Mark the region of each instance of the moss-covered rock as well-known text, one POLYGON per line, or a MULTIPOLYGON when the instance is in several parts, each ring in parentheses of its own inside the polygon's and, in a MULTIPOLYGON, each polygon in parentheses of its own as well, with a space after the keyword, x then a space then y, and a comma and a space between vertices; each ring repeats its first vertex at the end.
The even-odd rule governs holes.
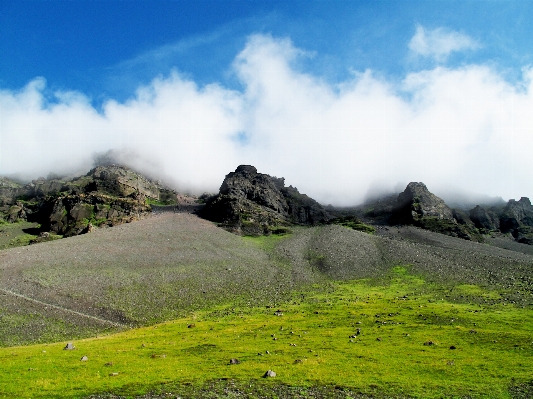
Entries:
POLYGON ((274 227, 286 227, 293 224, 310 225, 321 223, 331 218, 325 208, 306 195, 301 193, 293 186, 285 187, 283 178, 279 178, 259 173, 255 167, 248 165, 241 165, 235 171, 228 174, 220 187, 219 194, 207 199, 206 205, 200 213, 202 217, 219 223, 223 227, 235 233, 249 235, 267 235, 272 233, 274 227))

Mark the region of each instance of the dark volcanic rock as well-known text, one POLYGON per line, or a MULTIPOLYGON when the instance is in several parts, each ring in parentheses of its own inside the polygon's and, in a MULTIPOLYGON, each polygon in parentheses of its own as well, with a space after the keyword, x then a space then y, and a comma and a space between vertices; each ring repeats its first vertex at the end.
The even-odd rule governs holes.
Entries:
POLYGON ((533 245, 533 207, 528 197, 523 197, 518 201, 511 199, 500 215, 500 229, 502 233, 510 233, 515 239, 518 242, 526 244, 533 245))
POLYGON ((464 211, 460 209, 453 209, 453 216, 454 218, 459 224, 464 225, 474 226, 474 224, 469 215, 464 211))
POLYGON ((533 207, 528 197, 523 197, 518 201, 512 199, 508 201, 508 203, 500 217, 500 228, 503 233, 511 232, 514 236, 518 228, 524 226, 528 226, 533 227, 533 207))
POLYGON ((499 228, 499 221, 497 217, 493 212, 486 210, 482 207, 478 205, 470 211, 470 218, 474 224, 478 229, 484 229, 488 231, 495 230, 499 228))
POLYGON ((453 221, 453 211, 445 204, 443 200, 429 191, 424 183, 410 182, 404 192, 399 194, 397 201, 397 208, 395 212, 402 218, 409 222, 417 222, 427 217, 453 221))
POLYGON ((443 200, 429 191, 424 183, 410 182, 403 193, 399 193, 396 207, 393 211, 390 221, 394 224, 411 224, 429 230, 452 236, 468 239, 473 239, 474 232, 473 226, 469 227, 467 219, 463 217, 465 224, 459 224, 454 216, 454 212, 447 206, 443 200))
POLYGON ((27 220, 41 224, 41 231, 48 231, 58 235, 71 236, 89 232, 92 226, 110 226, 136 220, 151 212, 150 201, 162 204, 174 204, 178 201, 175 192, 127 168, 118 165, 111 164, 104 166, 97 166, 84 176, 63 180, 54 178, 50 179, 39 178, 24 186, 5 178, 0 178, 0 217, 9 222, 15 222, 19 220, 27 220))
POLYGON ((269 234, 281 228, 295 224, 310 225, 328 221, 330 217, 325 208, 306 195, 299 193, 297 189, 291 186, 285 187, 283 178, 278 178, 259 173, 255 167, 248 165, 241 165, 235 171, 228 174, 220 188, 219 194, 209 199, 200 214, 204 218, 217 222, 229 230, 240 234, 253 235, 269 234))

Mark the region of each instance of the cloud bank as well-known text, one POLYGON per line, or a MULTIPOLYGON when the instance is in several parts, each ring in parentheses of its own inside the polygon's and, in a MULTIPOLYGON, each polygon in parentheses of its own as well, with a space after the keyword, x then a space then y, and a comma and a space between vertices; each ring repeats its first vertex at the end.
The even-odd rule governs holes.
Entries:
POLYGON ((437 62, 445 61, 448 56, 453 52, 478 49, 479 45, 477 42, 468 36, 454 31, 450 31, 444 28, 439 28, 432 30, 427 30, 422 26, 418 25, 415 34, 409 43, 409 49, 414 53, 420 56, 434 58, 437 62))
MULTIPOLYGON (((45 79, 36 78, 19 91, 0 91, 0 175, 17 175, 27 178, 89 170, 95 154, 116 150, 123 162, 150 175, 166 178, 179 190, 197 192, 218 190, 224 176, 241 164, 253 164, 261 172, 286 178, 286 183, 324 203, 343 205, 361 203, 370 188, 388 191, 412 181, 423 181, 436 193, 459 189, 507 198, 533 197, 532 171, 533 125, 533 68, 524 68, 521 82, 511 85, 495 70, 485 65, 468 65, 453 69, 442 67, 409 73, 399 82, 388 81, 368 71, 355 74, 351 80, 332 85, 311 74, 300 72, 293 64, 306 54, 289 40, 254 34, 230 66, 242 85, 242 90, 232 90, 215 83, 201 87, 176 71, 139 88, 131 99, 123 103, 110 100, 98 111, 82 93, 68 92, 47 93, 45 79)), ((446 47, 454 50, 467 47, 455 45, 446 47)))

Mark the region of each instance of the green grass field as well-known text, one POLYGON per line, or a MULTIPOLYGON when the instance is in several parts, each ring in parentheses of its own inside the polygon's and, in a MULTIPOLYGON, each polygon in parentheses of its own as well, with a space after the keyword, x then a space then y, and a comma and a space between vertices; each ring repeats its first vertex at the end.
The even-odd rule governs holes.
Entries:
POLYGON ((38 236, 29 234, 24 231, 30 229, 36 229, 39 225, 36 223, 26 222, 22 222, 10 223, 0 223, 0 250, 27 245, 28 245, 30 240, 34 239, 38 236))
MULTIPOLYGON (((331 391, 350 397, 354 392, 379 397, 452 398, 530 398, 533 364, 533 316, 531 309, 499 304, 495 305, 455 303, 453 295, 445 299, 441 287, 410 274, 408 266, 396 266, 386 278, 320 283, 292 295, 292 299, 271 307, 236 308, 222 305, 194 312, 187 317, 150 327, 135 329, 113 335, 74 341, 75 350, 63 350, 66 342, 16 347, 0 348, 0 398, 80 398, 108 392, 128 397, 152 391, 182 397, 199 397, 201 388, 212 384, 239 386, 250 397, 282 397, 275 390, 282 386, 293 390, 291 396, 305 397, 313 387, 331 387, 331 391), (276 377, 263 380, 262 375, 270 369, 277 373, 276 377), (239 359, 239 364, 229 365, 230 358, 239 359), (87 355, 88 361, 79 360, 87 355)), ((455 287, 463 295, 497 297, 499 293, 472 285, 455 287)), ((227 390, 222 389, 211 398, 231 398, 227 390)))

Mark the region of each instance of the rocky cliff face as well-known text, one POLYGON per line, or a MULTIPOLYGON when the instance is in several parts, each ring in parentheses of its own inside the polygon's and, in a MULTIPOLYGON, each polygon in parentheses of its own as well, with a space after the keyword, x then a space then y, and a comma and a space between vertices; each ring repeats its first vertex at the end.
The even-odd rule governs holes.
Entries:
MULTIPOLYGON (((454 215, 454 211, 446 205, 444 201, 429 191, 424 183, 416 182, 411 182, 402 193, 398 195, 396 206, 392 214, 391 221, 395 224, 412 224, 433 231, 452 236, 468 239, 473 239, 473 229, 469 229, 468 224, 460 225, 454 215)), ((463 214, 457 214, 458 217, 467 221, 463 214)))
POLYGON ((87 175, 71 179, 39 179, 25 185, 21 185, 4 178, 0 182, 0 218, 8 222, 23 220, 38 222, 41 226, 41 230, 65 236, 73 236, 89 231, 96 226, 110 226, 139 219, 151 212, 150 202, 163 203, 176 202, 176 193, 127 168, 117 165, 108 165, 95 167, 87 175))
POLYGON ((297 189, 291 186, 285 187, 283 178, 278 178, 259 173, 255 167, 248 165, 242 165, 226 176, 219 190, 219 194, 209 199, 200 214, 204 218, 217 222, 227 229, 240 234, 255 235, 271 234, 293 224, 311 225, 329 220, 330 216, 322 206, 306 195, 299 193, 297 189))
POLYGON ((533 207, 528 197, 523 197, 518 201, 510 199, 502 214, 500 217, 500 230, 504 233, 510 233, 519 242, 533 245, 533 207))
POLYGON ((435 218, 441 220, 454 221, 453 211, 445 204, 443 200, 429 191, 424 183, 415 182, 411 182, 402 193, 398 194, 397 205, 395 212, 399 217, 410 223, 417 223, 426 218, 435 218))
POLYGON ((490 210, 487 210, 479 205, 470 210, 469 214, 472 221, 477 228, 486 232, 487 232, 499 229, 500 225, 499 219, 497 214, 490 210))
POLYGON ((518 201, 510 200, 504 208, 501 204, 478 205, 468 211, 460 209, 451 209, 442 199, 431 193, 423 183, 411 182, 406 188, 396 199, 390 196, 375 200, 362 206, 359 212, 372 219, 376 224, 411 224, 440 233, 472 240, 483 241, 483 235, 490 234, 502 234, 514 238, 517 242, 533 245, 533 207, 529 199, 524 197, 518 201))

